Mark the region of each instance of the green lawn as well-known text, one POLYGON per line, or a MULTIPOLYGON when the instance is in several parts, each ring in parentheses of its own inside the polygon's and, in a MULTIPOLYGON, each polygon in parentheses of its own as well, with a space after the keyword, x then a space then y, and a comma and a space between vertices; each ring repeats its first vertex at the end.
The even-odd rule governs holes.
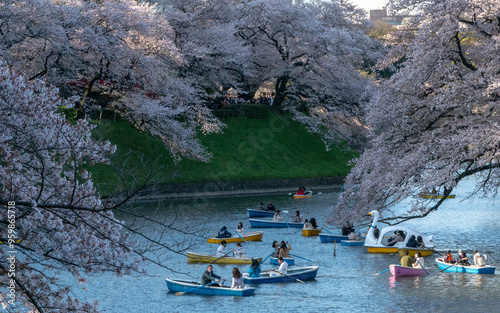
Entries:
MULTIPOLYGON (((201 141, 213 155, 210 163, 206 163, 184 159, 175 165, 169 152, 159 139, 149 134, 139 132, 123 120, 104 119, 92 133, 99 140, 107 139, 117 146, 118 150, 112 158, 114 163, 121 167, 124 163, 126 169, 138 176, 144 175, 143 163, 154 170, 154 174, 159 181, 169 183, 240 180, 252 180, 315 177, 344 176, 349 172, 348 161, 356 155, 352 152, 346 152, 346 149, 334 148, 327 152, 322 141, 316 136, 307 132, 304 126, 292 120, 291 116, 271 113, 262 118, 231 117, 224 120, 227 126, 222 134, 200 135, 201 141)), ((104 194, 120 189, 117 185, 118 177, 110 166, 98 164, 91 168, 95 182, 104 194), (105 191, 103 186, 108 186, 105 191)))

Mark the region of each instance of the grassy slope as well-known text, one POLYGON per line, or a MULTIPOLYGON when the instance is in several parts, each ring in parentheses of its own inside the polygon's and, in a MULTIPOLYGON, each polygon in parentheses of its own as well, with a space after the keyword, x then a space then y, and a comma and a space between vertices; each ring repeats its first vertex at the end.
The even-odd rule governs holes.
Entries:
MULTIPOLYGON (((304 126, 292 120, 290 116, 270 114, 268 118, 252 119, 243 117, 229 118, 224 121, 227 125, 223 134, 213 134, 200 137, 201 141, 214 156, 209 164, 190 160, 182 160, 177 165, 159 139, 149 134, 140 133, 123 120, 104 120, 94 131, 95 137, 100 140, 107 139, 118 146, 118 150, 113 159, 115 164, 123 164, 126 158, 122 156, 132 151, 129 164, 139 165, 138 157, 143 154, 143 159, 151 163, 156 160, 155 172, 162 181, 170 183, 211 181, 244 180, 337 176, 346 175, 349 171, 347 163, 355 154, 334 148, 327 152, 322 141, 314 135, 308 133, 304 126)), ((94 182, 114 185, 116 178, 110 166, 97 165, 92 168, 94 182)), ((140 174, 144 173, 139 167, 132 170, 140 174)), ((127 164, 127 168, 133 168, 127 164)))

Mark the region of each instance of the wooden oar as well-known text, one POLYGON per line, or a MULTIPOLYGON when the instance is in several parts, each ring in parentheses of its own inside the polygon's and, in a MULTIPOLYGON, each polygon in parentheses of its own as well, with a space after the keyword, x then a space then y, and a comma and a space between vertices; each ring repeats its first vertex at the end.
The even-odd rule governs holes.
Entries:
POLYGON ((440 272, 442 272, 454 266, 456 266, 457 263, 455 263, 450 266, 444 269, 440 270, 440 272))
POLYGON ((430 248, 424 246, 424 247, 421 248, 427 249, 434 252, 435 253, 441 256, 443 256, 443 255, 434 249, 430 248))
MULTIPOLYGON (((323 227, 321 227, 322 229, 331 234, 334 234, 332 232, 327 229, 323 227)), ((318 227, 320 227, 319 225, 318 227)))
POLYGON ((211 263, 214 264, 219 260, 224 257, 225 257, 230 253, 233 251, 230 251, 228 252, 211 263))
POLYGON ((291 255, 295 257, 303 259, 308 261, 313 262, 312 260, 299 256, 298 255, 290 254, 291 255))
POLYGON ((236 233, 246 244, 246 240, 239 234, 240 233, 236 231, 236 233))
POLYGON ((294 277, 287 274, 285 274, 281 272, 274 270, 273 271, 278 273, 284 276, 294 279, 299 282, 301 283, 305 283, 305 282, 299 279, 294 277))
POLYGON ((276 250, 274 251, 261 261, 261 264, 265 262, 264 261, 268 259, 272 254, 276 252, 276 250))
POLYGON ((203 288, 210 285, 214 284, 216 282, 211 282, 211 283, 204 285, 202 285, 198 287, 182 292, 176 292, 175 295, 178 296, 185 295, 183 294, 188 293, 198 289, 203 288))
POLYGON ((379 273, 378 273, 374 275, 379 275, 390 270, 390 269, 391 268, 387 269, 379 273))

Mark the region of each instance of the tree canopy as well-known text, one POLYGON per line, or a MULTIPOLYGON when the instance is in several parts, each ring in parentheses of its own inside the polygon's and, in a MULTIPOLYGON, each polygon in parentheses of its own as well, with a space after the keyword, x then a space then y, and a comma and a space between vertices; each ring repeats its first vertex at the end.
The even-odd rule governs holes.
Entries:
POLYGON ((399 70, 389 79, 382 82, 373 93, 373 98, 367 107, 367 123, 370 128, 369 146, 360 157, 346 180, 347 187, 334 211, 333 221, 362 219, 362 216, 373 209, 384 210, 410 197, 415 199, 405 215, 396 217, 393 222, 400 222, 411 218, 422 217, 437 209, 445 199, 433 204, 417 197, 419 193, 438 188, 447 195, 466 177, 474 176, 477 182, 475 190, 471 190, 471 194, 496 195, 500 184, 499 157, 500 69, 500 3, 496 1, 459 0, 445 1, 403 1, 393 1, 393 9, 412 10, 418 14, 412 18, 412 23, 395 34, 398 43, 379 66, 391 66, 397 60, 406 59, 399 70))

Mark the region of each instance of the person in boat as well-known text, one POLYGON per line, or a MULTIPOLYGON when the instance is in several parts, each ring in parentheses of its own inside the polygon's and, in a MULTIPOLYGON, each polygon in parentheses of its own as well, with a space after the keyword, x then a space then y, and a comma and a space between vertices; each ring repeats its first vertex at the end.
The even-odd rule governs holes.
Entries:
POLYGON ((460 249, 458 252, 457 258, 456 259, 456 263, 466 266, 470 266, 470 263, 468 258, 466 254, 463 250, 460 249))
POLYGON ((243 226, 242 222, 239 222, 237 228, 236 227, 236 232, 240 233, 241 235, 243 232, 243 226))
POLYGON ((290 244, 287 242, 283 241, 282 240, 279 248, 278 251, 278 257, 288 258, 289 256, 289 251, 292 249, 290 244))
POLYGON ((297 192, 296 194, 299 195, 305 195, 305 191, 304 191, 303 187, 300 187, 297 192))
MULTIPOLYGON (((225 256, 230 252, 226 252, 225 248, 226 248, 227 243, 224 239, 223 241, 222 239, 221 244, 218 248, 216 254, 216 256, 221 257, 225 256)), ((234 250, 233 251, 234 253, 234 250)))
MULTIPOLYGON (((224 282, 225 280, 220 277, 213 272, 213 267, 212 265, 208 265, 207 269, 203 274, 201 280, 201 285, 206 285, 211 284, 214 280, 220 283, 221 281, 224 282)), ((212 286, 219 286, 219 284, 212 284, 212 286)))
POLYGON ((393 246, 397 244, 399 242, 403 242, 404 240, 404 236, 403 236, 401 231, 396 230, 395 232, 394 230, 394 236, 391 238, 389 238, 388 245, 389 246, 393 246))
POLYGON ((296 215, 292 218, 292 222, 297 223, 302 223, 303 221, 303 216, 299 213, 301 212, 297 210, 296 213, 296 215))
POLYGON ((355 232, 351 232, 350 234, 349 232, 348 239, 351 240, 360 240, 360 236, 361 238, 360 234, 358 234, 355 232))
POLYGON ((413 267, 416 268, 423 268, 425 266, 424 263, 424 259, 419 251, 418 250, 415 254, 415 262, 413 263, 413 267))
POLYGON ((375 238, 378 239, 380 234, 380 231, 376 225, 374 227, 373 225, 374 231, 373 233, 375 238))
POLYGON ((413 267, 413 263, 415 263, 415 260, 411 257, 409 255, 409 251, 405 249, 403 257, 401 257, 400 261, 402 266, 409 267, 413 267))
POLYGON ((346 221, 342 227, 342 235, 344 236, 348 236, 350 233, 355 231, 352 224, 348 221, 346 221))
POLYGON ((279 222, 281 221, 281 217, 280 215, 281 211, 280 210, 276 210, 276 214, 275 212, 273 219, 271 220, 274 222, 279 222))
POLYGON ((243 289, 245 288, 244 285, 243 277, 241 273, 238 268, 234 267, 232 273, 233 274, 232 283, 231 289, 243 289))
POLYGON ((311 223, 310 223, 308 219, 305 219, 304 224, 303 230, 304 229, 312 229, 311 223))
POLYGON ((260 277, 261 270, 259 262, 257 259, 252 259, 252 263, 248 272, 250 277, 260 277))
POLYGON ((311 225, 311 229, 317 229, 318 227, 317 223, 315 219, 316 218, 311 218, 309 221, 309 222, 311 225))
POLYGON ((276 258, 278 254, 278 252, 279 246, 280 246, 278 241, 274 241, 273 240, 272 247, 274 250, 274 252, 270 255, 274 258, 276 258))
POLYGON ((474 265, 477 267, 481 267, 486 265, 487 257, 486 255, 482 254, 480 254, 478 250, 474 250, 473 258, 474 260, 474 265))
POLYGON ((279 264, 280 262, 280 266, 276 271, 275 269, 271 269, 272 272, 275 272, 270 274, 273 276, 280 276, 280 274, 278 273, 287 274, 288 267, 288 263, 285 261, 284 261, 283 257, 279 257, 278 260, 279 264))
POLYGON ((276 210, 274 204, 273 206, 272 201, 269 201, 269 205, 267 207, 267 211, 274 211, 276 210))
POLYGON ((443 261, 447 263, 454 263, 453 257, 450 250, 447 250, 446 254, 443 257, 443 261))
POLYGON ((227 227, 225 226, 223 226, 219 232, 218 231, 217 238, 227 238, 232 237, 232 235, 228 230, 227 232, 227 227))
POLYGON ((418 235, 420 236, 417 236, 417 247, 424 248, 425 248, 425 242, 424 244, 422 236, 418 235))
POLYGON ((411 236, 406 245, 407 247, 416 248, 418 247, 418 243, 416 239, 415 235, 411 235, 411 236))
POLYGON ((265 202, 261 201, 260 202, 257 206, 257 210, 266 210, 265 205, 264 207, 264 203, 265 202))
POLYGON ((242 243, 238 243, 240 242, 236 243, 236 248, 232 251, 234 251, 234 255, 239 258, 245 258, 247 257, 246 253, 241 244, 242 243))

